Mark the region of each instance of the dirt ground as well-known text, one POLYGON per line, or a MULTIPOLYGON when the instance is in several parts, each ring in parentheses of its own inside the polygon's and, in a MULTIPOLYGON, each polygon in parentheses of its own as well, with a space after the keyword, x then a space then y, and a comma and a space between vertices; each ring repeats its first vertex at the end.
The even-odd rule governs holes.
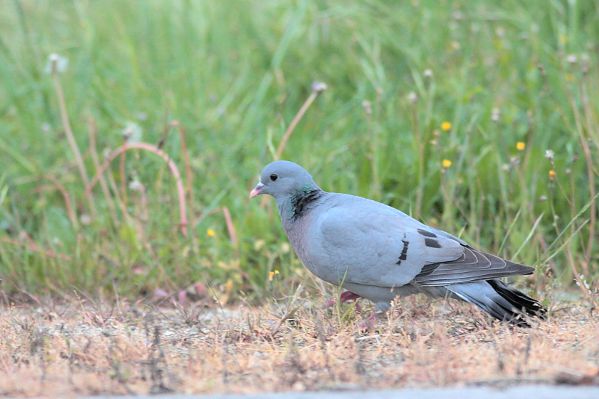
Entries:
POLYGON ((291 303, 258 307, 213 308, 197 305, 182 308, 120 302, 110 305, 83 301, 51 306, 11 306, 0 309, 0 396, 43 396, 168 393, 238 393, 332 389, 375 389, 413 387, 542 383, 599 385, 599 318, 589 306, 557 303, 550 310, 549 319, 526 330, 492 321, 471 306, 454 302, 438 301, 434 303, 418 298, 408 298, 369 329, 364 329, 369 311, 367 305, 358 310, 354 305, 326 308, 324 304, 306 300, 296 300, 291 303))

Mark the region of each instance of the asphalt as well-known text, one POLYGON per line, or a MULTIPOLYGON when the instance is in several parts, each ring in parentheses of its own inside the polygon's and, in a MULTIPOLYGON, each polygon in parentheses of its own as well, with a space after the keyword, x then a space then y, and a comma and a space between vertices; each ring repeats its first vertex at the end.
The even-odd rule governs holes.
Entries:
POLYGON ((264 393, 245 395, 236 394, 214 395, 187 395, 183 394, 140 396, 96 396, 92 398, 119 399, 139 398, 158 399, 262 399, 389 399, 393 398, 442 399, 560 399, 599 399, 599 386, 565 386, 543 385, 529 385, 512 387, 504 389, 485 387, 444 388, 422 389, 411 389, 368 391, 340 391, 298 392, 264 393))

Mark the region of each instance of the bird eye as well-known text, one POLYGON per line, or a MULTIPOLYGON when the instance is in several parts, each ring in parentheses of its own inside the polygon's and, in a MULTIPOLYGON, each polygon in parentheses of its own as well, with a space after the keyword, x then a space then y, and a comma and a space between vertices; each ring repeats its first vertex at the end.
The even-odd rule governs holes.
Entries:
POLYGON ((275 181, 277 180, 278 176, 277 174, 271 174, 270 176, 270 180, 274 182, 275 181))

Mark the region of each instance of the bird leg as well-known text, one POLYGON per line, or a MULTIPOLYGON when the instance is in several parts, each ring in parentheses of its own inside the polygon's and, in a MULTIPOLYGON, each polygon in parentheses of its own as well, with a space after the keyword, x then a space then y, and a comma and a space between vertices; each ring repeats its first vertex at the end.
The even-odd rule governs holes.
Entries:
MULTIPOLYGON (((346 302, 347 302, 361 298, 362 297, 350 291, 344 291, 340 296, 340 303, 342 304, 346 302)), ((335 298, 331 298, 326 302, 325 306, 328 308, 333 306, 336 302, 335 298)), ((356 308, 359 312, 360 309, 358 304, 356 304, 356 308)))
POLYGON ((362 297, 350 291, 345 291, 340 295, 340 299, 341 303, 343 303, 361 298, 362 297))

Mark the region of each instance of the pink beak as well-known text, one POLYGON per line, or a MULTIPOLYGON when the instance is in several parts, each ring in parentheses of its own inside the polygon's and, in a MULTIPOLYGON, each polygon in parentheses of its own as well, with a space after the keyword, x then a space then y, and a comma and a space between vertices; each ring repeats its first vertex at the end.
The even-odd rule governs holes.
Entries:
POLYGON ((264 186, 265 185, 259 182, 251 191, 249 195, 249 198, 252 198, 256 196, 261 194, 261 191, 264 186))

